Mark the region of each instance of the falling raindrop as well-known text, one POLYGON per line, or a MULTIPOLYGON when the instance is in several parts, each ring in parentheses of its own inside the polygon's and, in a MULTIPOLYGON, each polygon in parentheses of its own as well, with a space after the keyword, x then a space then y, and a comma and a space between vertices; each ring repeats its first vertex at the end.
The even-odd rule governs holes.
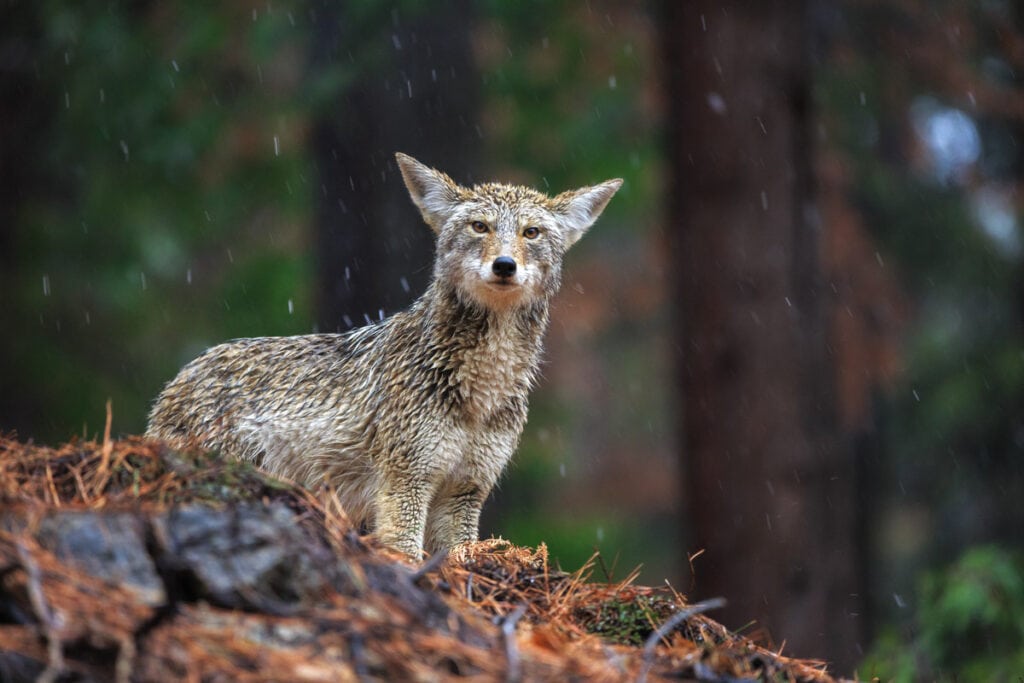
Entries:
POLYGON ((410 291, 410 286, 408 280, 403 275, 400 279, 400 284, 404 292, 409 293, 410 291))
POLYGON ((617 85, 617 80, 615 75, 610 75, 608 79, 608 84, 610 89, 616 89, 617 85))
POLYGON ((290 297, 287 302, 287 306, 288 312, 290 315, 294 313, 294 305, 293 301, 290 297))
POLYGON ((723 115, 727 112, 727 105, 722 95, 716 92, 708 92, 707 99, 708 105, 716 114, 723 115))
POLYGON ((276 134, 273 137, 274 152, 275 156, 279 156, 280 152, 280 147, 279 138, 276 134))
POLYGON ((140 281, 142 291, 147 289, 147 281, 146 276, 144 272, 140 272, 140 281))
POLYGON ((175 72, 180 72, 180 68, 176 60, 172 59, 171 64, 175 72))
POLYGON ((602 542, 604 539, 604 531, 603 527, 599 526, 596 529, 596 537, 599 542, 602 542))
POLYGON ((189 267, 186 272, 186 283, 190 285, 191 285, 192 281, 192 271, 189 267))
POLYGON ((50 280, 48 275, 44 274, 42 278, 42 287, 44 296, 49 296, 51 292, 50 285, 50 280))

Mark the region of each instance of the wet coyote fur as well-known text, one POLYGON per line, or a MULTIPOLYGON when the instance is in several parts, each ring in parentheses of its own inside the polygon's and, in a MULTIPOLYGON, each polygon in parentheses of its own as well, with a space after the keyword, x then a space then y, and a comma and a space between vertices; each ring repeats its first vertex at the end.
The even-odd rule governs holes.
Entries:
POLYGON ((616 179, 549 197, 526 187, 489 183, 469 188, 401 153, 396 162, 412 199, 437 237, 432 280, 424 294, 408 309, 380 322, 345 333, 239 339, 213 347, 187 365, 164 387, 151 412, 147 434, 178 448, 199 447, 256 463, 265 470, 315 488, 324 485, 334 488, 351 519, 372 528, 384 544, 416 557, 477 538, 481 507, 515 449, 527 419, 527 396, 537 377, 550 300, 559 287, 563 254, 592 225, 622 183, 616 179))

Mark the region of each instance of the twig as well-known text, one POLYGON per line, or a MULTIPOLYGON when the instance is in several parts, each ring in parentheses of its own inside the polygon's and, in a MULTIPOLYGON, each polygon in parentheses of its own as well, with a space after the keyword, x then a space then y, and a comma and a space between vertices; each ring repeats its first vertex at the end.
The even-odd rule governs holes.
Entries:
POLYGON ((87 505, 91 505, 91 500, 86 489, 86 486, 81 475, 81 463, 77 466, 69 468, 74 477, 79 494, 83 502, 87 505))
POLYGON ((356 630, 349 634, 349 647, 353 662, 353 667, 358 680, 365 680, 369 678, 369 669, 367 665, 365 651, 365 643, 362 635, 356 630))
POLYGON ((418 569, 410 576, 410 581, 414 584, 428 574, 438 569, 445 560, 449 553, 449 549, 442 549, 433 555, 418 569))
POLYGON ((112 403, 109 399, 106 403, 106 416, 100 467, 101 472, 105 473, 109 465, 112 449, 111 433, 112 417, 112 403))
POLYGON ((602 571, 605 577, 606 582, 611 583, 613 580, 614 565, 610 571, 608 568, 600 551, 595 548, 595 552, 591 559, 599 563, 602 571))
POLYGON ((61 507, 61 502, 54 481, 52 471, 48 462, 45 466, 46 477, 49 489, 54 501, 54 505, 57 509, 61 507))
POLYGON ((116 683, 130 683, 136 655, 136 648, 134 639, 129 634, 119 640, 119 648, 115 664, 115 679, 116 683))
POLYGON ((18 542, 17 547, 19 558, 26 573, 26 587, 30 602, 40 622, 47 641, 47 665, 45 669, 36 679, 37 683, 54 683, 64 670, 64 662, 61 641, 50 610, 47 605, 41 582, 41 573, 38 566, 22 542, 18 542))
POLYGON ((514 683, 521 680, 520 660, 515 638, 515 626, 528 609, 525 603, 518 606, 514 611, 504 618, 501 627, 506 652, 507 664, 506 680, 510 683, 514 683))
POLYGON ((724 598, 719 597, 703 601, 689 606, 672 615, 646 639, 643 651, 643 659, 644 665, 637 679, 638 683, 645 683, 647 675, 652 665, 657 643, 680 624, 691 617, 713 609, 717 609, 725 606, 726 602, 724 598))
POLYGON ((688 553, 687 557, 691 573, 690 590, 694 590, 696 583, 696 571, 694 561, 695 560, 705 553, 706 549, 703 548, 692 554, 688 553))
POLYGON ((101 460, 97 469, 97 484, 94 491, 98 494, 102 494, 103 488, 105 487, 110 475, 109 469, 113 446, 110 436, 112 420, 112 402, 108 399, 106 406, 106 418, 101 456, 101 460))

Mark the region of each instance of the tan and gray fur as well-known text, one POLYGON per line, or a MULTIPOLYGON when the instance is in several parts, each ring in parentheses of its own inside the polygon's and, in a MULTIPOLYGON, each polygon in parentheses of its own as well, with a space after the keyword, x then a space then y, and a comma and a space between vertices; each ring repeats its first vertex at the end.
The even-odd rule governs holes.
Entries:
POLYGON ((466 188, 410 157, 398 153, 397 163, 412 199, 437 237, 433 278, 425 293, 408 309, 381 322, 345 333, 240 339, 215 346, 185 366, 163 389, 151 412, 147 434, 178 448, 199 447, 253 462, 268 471, 314 488, 325 485, 335 489, 349 517, 372 528, 384 544, 414 556, 477 539, 480 509, 516 447, 527 418, 527 396, 537 377, 550 300, 560 285, 562 257, 597 218, 622 182, 617 179, 550 197, 525 187, 492 183, 466 188))

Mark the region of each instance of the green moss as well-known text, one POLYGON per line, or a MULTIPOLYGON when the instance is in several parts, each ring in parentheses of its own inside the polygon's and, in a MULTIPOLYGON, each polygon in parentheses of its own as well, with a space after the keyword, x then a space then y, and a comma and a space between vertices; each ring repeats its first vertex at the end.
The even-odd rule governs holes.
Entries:
POLYGON ((595 634, 613 643, 632 646, 642 645, 658 626, 671 616, 674 606, 662 597, 648 595, 622 594, 609 601, 577 610, 574 616, 580 625, 589 633, 595 634))

